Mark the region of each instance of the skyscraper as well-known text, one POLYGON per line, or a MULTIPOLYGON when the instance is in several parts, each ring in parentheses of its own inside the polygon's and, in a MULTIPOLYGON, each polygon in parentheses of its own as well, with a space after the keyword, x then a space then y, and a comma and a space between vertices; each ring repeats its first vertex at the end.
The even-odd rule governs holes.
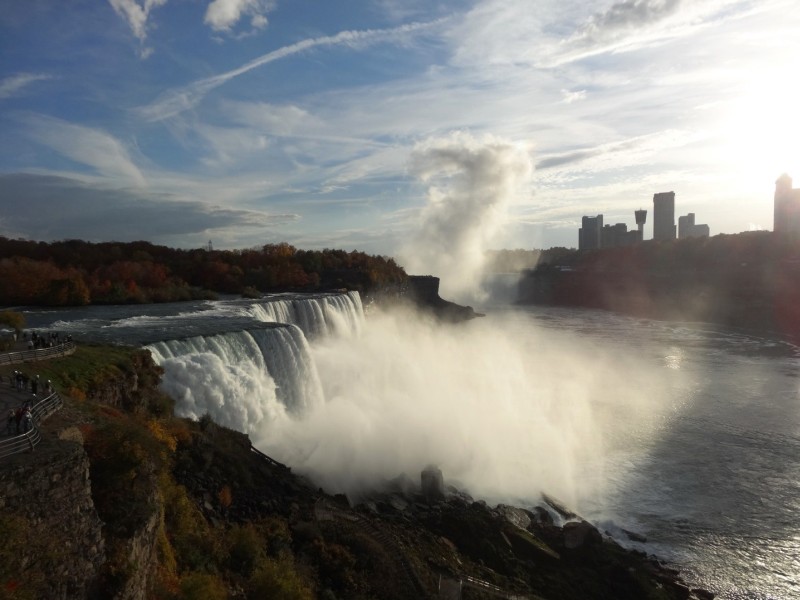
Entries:
POLYGON ((710 233, 708 224, 695 224, 695 213, 690 213, 686 215, 678 218, 678 238, 683 239, 691 237, 709 237, 710 233))
POLYGON ((789 175, 784 173, 777 179, 774 200, 774 223, 773 232, 781 234, 791 234, 795 236, 800 235, 800 189, 792 189, 792 179, 789 175))
POLYGON ((653 240, 672 240, 676 239, 675 211, 675 192, 670 192, 656 193, 653 198, 654 208, 653 240))
POLYGON ((603 215, 601 214, 594 217, 582 216, 582 226, 579 230, 579 248, 580 250, 601 248, 602 243, 603 215))

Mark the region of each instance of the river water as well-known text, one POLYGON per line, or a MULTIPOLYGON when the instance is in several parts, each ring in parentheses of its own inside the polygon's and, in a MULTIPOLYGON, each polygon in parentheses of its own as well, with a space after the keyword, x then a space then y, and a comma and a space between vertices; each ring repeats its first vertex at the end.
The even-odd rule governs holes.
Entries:
MULTIPOLYGON (((374 469, 405 469, 414 477, 417 458, 397 448, 422 446, 468 486, 480 477, 479 496, 533 504, 532 487, 507 482, 516 475, 556 488, 582 515, 627 544, 656 555, 677 566, 692 585, 704 587, 727 599, 800 598, 800 351, 786 342, 700 324, 672 323, 624 317, 605 312, 535 307, 486 307, 487 317, 446 330, 430 325, 423 331, 371 315, 362 326, 350 313, 346 335, 332 327, 311 343, 309 353, 324 399, 317 413, 278 421, 274 411, 251 412, 241 426, 277 458, 336 487, 333 462, 347 462, 351 476, 367 454, 362 480, 374 469), (438 418, 437 402, 450 397, 453 404, 441 404, 450 432, 447 448, 427 442, 438 430, 416 425, 438 418), (480 446, 480 469, 467 465, 466 454, 480 446), (553 463, 568 485, 548 471, 529 466, 553 463), (646 542, 627 541, 623 528, 646 537, 646 542), (491 404, 492 411, 468 417, 472 408, 491 404), (494 448, 511 446, 513 459, 494 448), (451 454, 454 438, 464 445, 451 454), (520 410, 520 404, 535 404, 535 410, 520 410), (336 428, 347 433, 338 438, 330 432, 336 428), (501 404, 510 397, 515 406, 501 404)), ((134 307, 101 307, 67 311, 28 311, 29 327, 58 330, 88 339, 140 343, 233 331, 273 320, 237 301, 134 307)), ((230 362, 244 359, 224 355, 202 365, 210 385, 230 386, 230 362)), ((251 395, 271 385, 273 403, 281 400, 274 384, 254 383, 237 386, 251 395)), ((170 381, 178 381, 187 359, 172 358, 170 381)), ((195 404, 201 393, 184 388, 195 404)))
MULTIPOLYGON (((666 377, 658 382, 668 390, 667 410, 661 409, 649 427, 639 427, 617 430, 601 461, 590 466, 604 477, 604 493, 582 501, 583 515, 601 525, 621 526, 647 536, 647 544, 629 544, 678 564, 686 578, 718 593, 722 599, 800 598, 800 414, 798 349, 791 344, 709 326, 640 320, 602 312, 536 308, 524 311, 522 319, 532 319, 542 326, 589 339, 602 352, 624 356, 634 353, 666 377)), ((660 390, 640 389, 642 395, 656 394, 660 390)), ((626 420, 624 412, 616 417, 626 420)))

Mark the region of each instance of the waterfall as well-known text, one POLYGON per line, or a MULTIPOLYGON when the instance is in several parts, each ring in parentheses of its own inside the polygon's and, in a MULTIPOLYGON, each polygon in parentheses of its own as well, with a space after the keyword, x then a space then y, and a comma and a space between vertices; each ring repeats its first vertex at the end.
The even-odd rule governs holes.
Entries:
POLYGON ((345 294, 333 294, 304 298, 285 298, 271 299, 253 304, 248 311, 253 318, 266 322, 292 324, 300 328, 308 339, 336 334, 356 334, 360 332, 363 321, 363 308, 358 292, 349 292, 345 294))
POLYGON ((218 423, 248 433, 256 431, 263 422, 271 422, 283 417, 300 417, 323 402, 322 389, 315 366, 310 356, 308 344, 301 330, 292 324, 244 331, 157 342, 147 346, 156 361, 164 370, 161 389, 176 400, 175 412, 179 416, 197 419, 207 413, 218 423))
POLYGON ((215 326, 224 328, 226 321, 241 328, 242 311, 253 320, 252 325, 237 331, 223 331, 154 342, 147 345, 155 361, 165 370, 161 389, 176 400, 175 412, 179 416, 197 419, 207 413, 218 423, 248 433, 259 431, 261 425, 285 418, 300 418, 324 402, 323 391, 307 340, 319 337, 357 335, 362 329, 363 309, 358 292, 344 294, 327 294, 302 298, 294 296, 269 298, 244 307, 232 308, 220 305, 214 315, 215 326))

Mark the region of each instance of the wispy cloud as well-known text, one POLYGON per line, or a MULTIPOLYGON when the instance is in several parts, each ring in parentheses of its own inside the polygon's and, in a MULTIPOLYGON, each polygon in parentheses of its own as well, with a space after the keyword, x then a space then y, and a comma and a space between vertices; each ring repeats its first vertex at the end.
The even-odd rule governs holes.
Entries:
POLYGON ((681 0, 623 0, 614 4, 605 11, 596 13, 580 28, 575 37, 585 39, 592 42, 602 41, 615 36, 621 31, 625 31, 635 28, 646 27, 652 23, 660 21, 676 12, 681 4, 681 0))
POLYGON ((593 14, 590 18, 579 25, 570 36, 563 38, 542 64, 552 66, 580 60, 594 56, 610 53, 629 52, 666 43, 677 38, 686 38, 728 19, 742 18, 753 10, 749 0, 697 0, 693 2, 682 0, 622 0, 610 6, 607 10, 593 14))
POLYGON ((20 73, 0 80, 0 99, 7 98, 18 94, 25 87, 34 82, 42 80, 50 79, 51 75, 31 73, 20 73))
POLYGON ((136 38, 143 42, 145 41, 147 34, 147 21, 152 9, 166 4, 167 0, 145 0, 141 5, 135 0, 109 0, 110 4, 119 15, 126 20, 136 38))
POLYGON ((587 91, 583 90, 569 91, 571 90, 562 89, 563 101, 566 104, 570 104, 577 101, 584 100, 587 95, 587 91))
POLYGON ((539 172, 560 167, 561 172, 558 177, 571 176, 582 173, 587 168, 595 169, 599 172, 617 168, 629 167, 646 163, 659 153, 693 144, 702 139, 703 133, 699 131, 685 131, 668 129, 653 133, 565 153, 546 157, 538 162, 536 167, 539 172), (585 164, 580 171, 572 171, 577 163, 584 163, 590 161, 588 168, 585 164))
POLYGON ((131 185, 142 186, 146 185, 145 178, 130 156, 125 146, 108 133, 81 125, 76 125, 56 118, 35 114, 28 114, 19 118, 27 127, 29 135, 35 140, 74 161, 90 167, 102 176, 121 181, 131 185))
POLYGON ((0 225, 0 234, 7 235, 22 231, 33 232, 32 238, 45 240, 77 238, 93 241, 130 241, 144 239, 165 243, 193 236, 199 241, 205 241, 211 235, 218 239, 232 239, 238 241, 237 235, 246 230, 262 232, 299 219, 297 214, 274 214, 263 211, 229 208, 198 201, 181 201, 170 195, 142 190, 125 189, 63 177, 33 174, 0 175, 0 203, 9 209, 6 217, 0 225), (53 197, 59 198, 59 202, 52 202, 53 197))
POLYGON ((140 52, 141 58, 147 58, 152 53, 152 49, 144 47, 147 36, 147 22, 151 12, 155 8, 165 5, 168 0, 144 0, 142 4, 135 0, 108 0, 110 4, 118 15, 122 17, 128 24, 132 32, 142 45, 140 52))
POLYGON ((268 23, 266 15, 275 8, 276 3, 271 0, 213 0, 209 5, 205 14, 204 22, 217 32, 230 32, 243 17, 250 17, 250 26, 254 29, 264 29, 268 23))
POLYGON ((151 104, 139 108, 138 112, 145 120, 152 121, 163 120, 177 115, 196 106, 209 92, 234 78, 264 65, 317 47, 334 46, 345 46, 356 47, 398 40, 416 32, 430 28, 440 22, 435 21, 424 23, 415 23, 389 29, 376 29, 339 32, 335 35, 306 39, 260 56, 240 67, 215 76, 196 81, 184 87, 167 91, 151 104))

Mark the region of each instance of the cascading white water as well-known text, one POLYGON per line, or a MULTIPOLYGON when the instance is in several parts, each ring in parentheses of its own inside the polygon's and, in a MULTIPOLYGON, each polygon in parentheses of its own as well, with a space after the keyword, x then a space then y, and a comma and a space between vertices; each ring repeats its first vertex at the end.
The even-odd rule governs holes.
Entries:
POLYGON ((287 417, 299 417, 323 402, 322 388, 303 333, 295 325, 276 327, 158 342, 147 346, 157 363, 165 369, 161 388, 176 400, 176 414, 196 419, 207 413, 217 422, 235 429, 251 433, 261 431, 264 423, 280 421, 287 417))
POLYGON ((349 293, 306 298, 279 299, 256 303, 249 307, 248 313, 260 321, 297 325, 309 339, 332 334, 350 334, 359 332, 363 321, 363 309, 358 291, 349 293))
POLYGON ((277 427, 288 419, 297 419, 313 411, 323 403, 322 388, 306 337, 315 337, 336 334, 342 336, 355 335, 360 331, 363 320, 363 311, 359 293, 351 292, 302 298, 283 298, 254 303, 246 308, 223 306, 215 313, 217 319, 240 318, 243 312, 257 321, 282 324, 274 327, 258 327, 257 322, 248 330, 187 337, 183 339, 156 342, 147 346, 156 361, 165 371, 161 388, 176 400, 176 414, 196 419, 207 413, 218 423, 261 437, 268 426, 277 427))

